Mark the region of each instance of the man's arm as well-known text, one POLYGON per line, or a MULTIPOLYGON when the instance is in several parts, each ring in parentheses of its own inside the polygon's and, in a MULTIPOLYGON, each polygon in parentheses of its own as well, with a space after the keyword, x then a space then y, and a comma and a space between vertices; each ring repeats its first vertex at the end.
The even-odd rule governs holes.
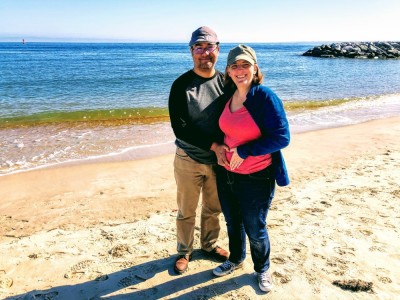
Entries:
POLYGON ((178 139, 182 140, 190 144, 205 150, 210 150, 212 143, 212 141, 207 138, 205 138, 203 133, 196 128, 193 124, 188 112, 187 101, 185 91, 185 87, 178 82, 174 82, 171 88, 168 104, 171 125, 175 135, 178 139))

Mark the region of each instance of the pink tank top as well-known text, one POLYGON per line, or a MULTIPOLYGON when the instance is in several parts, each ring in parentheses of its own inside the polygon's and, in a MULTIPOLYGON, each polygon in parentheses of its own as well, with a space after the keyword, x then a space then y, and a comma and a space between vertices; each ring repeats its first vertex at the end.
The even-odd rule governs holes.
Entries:
MULTIPOLYGON (((224 143, 231 148, 234 148, 238 146, 257 139, 261 137, 261 133, 258 127, 245 107, 243 107, 234 112, 230 112, 230 104, 232 100, 231 98, 226 105, 219 119, 219 126, 225 135, 224 139, 224 143)), ((266 155, 254 156, 248 156, 239 167, 232 171, 233 172, 241 174, 250 174, 261 170, 271 165, 272 161, 271 154, 264 154, 266 155)), ((226 152, 226 156, 229 163, 234 152, 226 152)), ((224 166, 227 170, 231 171, 229 166, 224 166)))

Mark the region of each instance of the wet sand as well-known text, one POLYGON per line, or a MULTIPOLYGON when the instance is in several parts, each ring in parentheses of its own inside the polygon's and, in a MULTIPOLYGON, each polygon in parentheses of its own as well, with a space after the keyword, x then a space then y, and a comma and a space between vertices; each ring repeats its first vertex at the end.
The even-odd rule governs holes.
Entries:
MULTIPOLYGON (((256 283, 249 251, 243 269, 221 278, 214 278, 211 271, 218 265, 196 250, 188 272, 181 276, 174 275, 172 268, 175 254, 175 223, 176 209, 172 154, 140 160, 81 164, 0 176, 0 299, 11 299, 110 299, 373 299, 393 299, 398 297, 400 289, 400 234, 399 230, 400 210, 400 118, 390 118, 356 125, 297 134, 293 134, 291 144, 284 152, 292 181, 290 186, 278 189, 268 217, 268 226, 272 249, 271 260, 274 288, 268 295, 260 292, 256 283)), ((225 227, 221 214, 222 230, 219 243, 223 248, 228 245, 225 227)), ((195 248, 199 248, 199 232, 197 227, 195 248)))

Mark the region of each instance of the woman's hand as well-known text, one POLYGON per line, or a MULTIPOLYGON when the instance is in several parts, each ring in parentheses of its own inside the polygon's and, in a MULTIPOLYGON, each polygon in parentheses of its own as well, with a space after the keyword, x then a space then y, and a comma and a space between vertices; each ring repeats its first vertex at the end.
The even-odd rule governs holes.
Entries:
POLYGON ((229 166, 229 164, 226 158, 226 152, 229 151, 229 147, 224 144, 219 144, 214 142, 211 147, 211 150, 215 152, 217 159, 218 165, 225 166, 229 166))
POLYGON ((230 162, 230 166, 231 170, 233 170, 237 168, 241 165, 244 160, 239 156, 237 152, 237 148, 233 148, 229 151, 232 152, 233 152, 233 154, 230 162))

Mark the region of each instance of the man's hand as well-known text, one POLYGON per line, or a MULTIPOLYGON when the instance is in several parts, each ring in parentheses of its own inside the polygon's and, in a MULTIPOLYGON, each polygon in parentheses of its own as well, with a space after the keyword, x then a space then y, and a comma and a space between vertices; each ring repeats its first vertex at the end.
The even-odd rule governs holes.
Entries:
POLYGON ((228 146, 224 144, 219 144, 214 142, 211 147, 210 149, 215 152, 217 159, 219 165, 224 166, 229 166, 229 164, 226 158, 226 152, 230 150, 228 146))

